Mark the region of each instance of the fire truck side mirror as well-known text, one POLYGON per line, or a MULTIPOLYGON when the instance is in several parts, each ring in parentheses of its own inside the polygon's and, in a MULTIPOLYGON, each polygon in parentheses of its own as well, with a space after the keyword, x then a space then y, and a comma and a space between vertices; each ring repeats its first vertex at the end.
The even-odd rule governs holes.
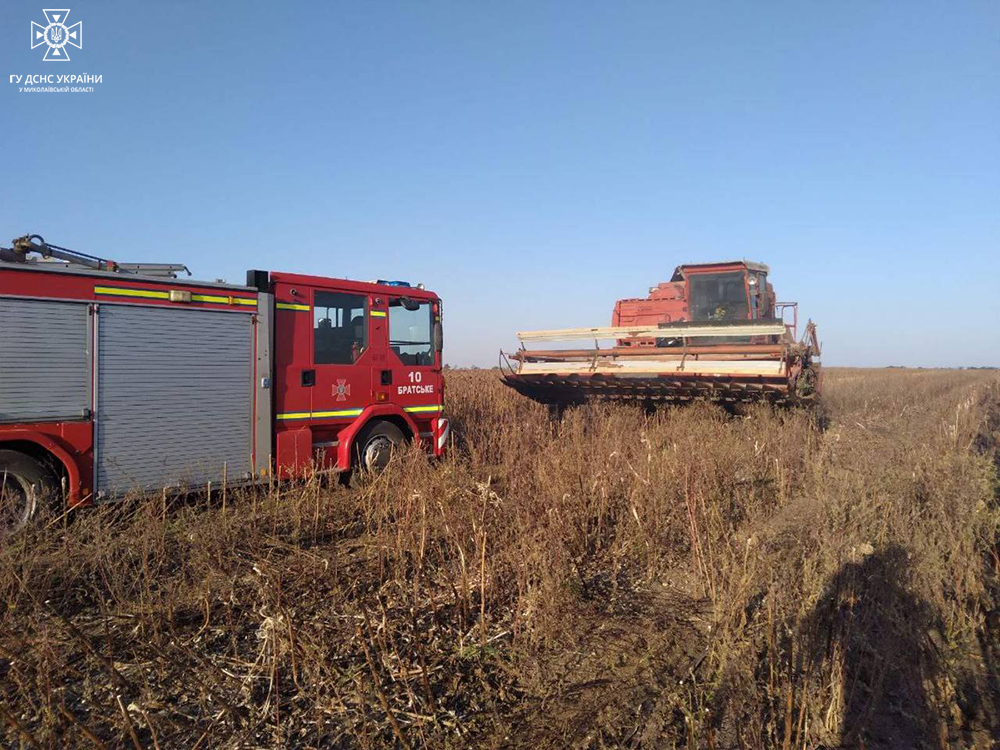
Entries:
POLYGON ((439 353, 443 351, 443 327, 441 321, 435 321, 433 328, 433 342, 435 351, 439 353))
POLYGON ((406 310, 411 312, 419 310, 420 306, 420 303, 409 298, 404 296, 400 298, 400 303, 406 310))

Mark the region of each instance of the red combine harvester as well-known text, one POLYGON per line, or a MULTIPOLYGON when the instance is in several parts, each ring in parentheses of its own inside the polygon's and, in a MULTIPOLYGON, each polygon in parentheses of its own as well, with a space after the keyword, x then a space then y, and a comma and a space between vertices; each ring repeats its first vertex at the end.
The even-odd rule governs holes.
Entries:
POLYGON ((110 499, 128 493, 252 483, 271 476, 302 476, 317 467, 339 470, 382 468, 393 445, 416 439, 436 456, 444 452, 450 427, 443 411, 441 300, 433 292, 401 282, 365 282, 252 270, 244 286, 176 280, 182 265, 121 264, 51 245, 36 235, 15 239, 13 248, 0 248, 0 472, 7 525, 27 521, 43 492, 52 492, 63 482, 70 506, 110 499))
POLYGON ((678 266, 669 282, 657 284, 645 299, 626 299, 616 302, 610 327, 518 332, 521 347, 515 354, 500 354, 505 384, 534 400, 558 408, 594 398, 639 403, 648 407, 702 399, 728 404, 762 401, 778 404, 798 404, 815 399, 821 387, 820 349, 813 322, 807 323, 802 340, 797 339, 797 303, 777 302, 765 265, 743 261, 678 266), (594 348, 527 350, 525 343, 568 341, 591 340, 594 348), (601 340, 614 342, 610 347, 600 348, 601 340))

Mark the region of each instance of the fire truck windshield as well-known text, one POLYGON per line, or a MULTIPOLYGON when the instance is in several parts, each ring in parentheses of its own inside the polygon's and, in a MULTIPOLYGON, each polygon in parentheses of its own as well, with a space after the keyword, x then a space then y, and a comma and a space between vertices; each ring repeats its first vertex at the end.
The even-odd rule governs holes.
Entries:
POLYGON ((389 329, 390 347, 404 365, 429 366, 434 364, 434 352, 432 344, 432 311, 430 303, 426 302, 417 303, 413 300, 402 298, 391 299, 389 305, 389 329))
POLYGON ((719 321, 744 320, 748 318, 748 303, 743 272, 735 272, 696 274, 690 275, 690 319, 696 321, 719 321))

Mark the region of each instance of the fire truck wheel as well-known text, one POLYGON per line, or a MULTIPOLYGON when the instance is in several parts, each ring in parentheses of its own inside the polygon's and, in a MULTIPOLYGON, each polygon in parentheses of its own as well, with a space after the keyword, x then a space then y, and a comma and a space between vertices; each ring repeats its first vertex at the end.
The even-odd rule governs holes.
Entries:
POLYGON ((356 441, 355 447, 357 467, 363 472, 372 473, 381 471, 387 466, 393 449, 400 445, 404 442, 404 436, 401 430, 394 424, 384 421, 380 421, 371 424, 364 428, 356 441))
POLYGON ((9 450, 0 450, 0 536, 18 529, 27 524, 45 499, 56 496, 57 488, 55 477, 45 466, 33 458, 20 452, 9 450))

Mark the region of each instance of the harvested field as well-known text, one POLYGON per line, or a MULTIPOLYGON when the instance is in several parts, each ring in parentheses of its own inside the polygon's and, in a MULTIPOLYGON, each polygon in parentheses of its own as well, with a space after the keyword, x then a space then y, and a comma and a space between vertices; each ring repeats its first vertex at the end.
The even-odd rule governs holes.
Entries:
POLYGON ((1000 513, 996 472, 1000 445, 1000 378, 991 371, 829 370, 824 416, 757 408, 736 418, 706 404, 647 415, 627 407, 571 409, 561 424, 550 423, 543 408, 505 389, 491 371, 449 371, 447 400, 457 441, 449 459, 434 465, 416 450, 396 458, 385 474, 353 490, 323 482, 215 494, 210 500, 146 499, 88 510, 69 520, 52 513, 0 549, 0 734, 3 747, 214 748, 284 747, 533 748, 991 748, 1000 729, 1000 513))

